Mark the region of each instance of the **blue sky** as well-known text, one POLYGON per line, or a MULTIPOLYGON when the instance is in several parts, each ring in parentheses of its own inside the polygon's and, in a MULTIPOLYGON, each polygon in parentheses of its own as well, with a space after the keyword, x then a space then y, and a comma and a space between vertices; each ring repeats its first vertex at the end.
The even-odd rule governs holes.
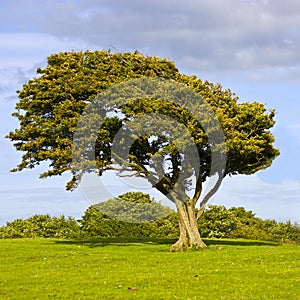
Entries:
MULTIPOLYGON (((298 155, 300 148, 300 107, 298 98, 300 93, 300 2, 296 0, 279 1, 255 0, 223 0, 207 1, 188 0, 182 1, 161 0, 142 1, 134 0, 98 1, 94 0, 76 1, 36 1, 32 0, 14 1, 2 0, 0 4, 0 118, 1 122, 0 133, 0 224, 21 217, 27 217, 35 213, 62 214, 79 218, 90 204, 86 198, 86 191, 65 192, 64 187, 69 175, 56 178, 38 180, 38 175, 47 165, 42 165, 39 169, 13 173, 8 172, 20 161, 20 155, 4 137, 10 131, 18 127, 17 121, 10 116, 18 100, 15 91, 22 88, 22 84, 34 76, 36 68, 45 65, 47 56, 60 51, 106 49, 125 51, 138 50, 147 55, 155 55, 173 60, 182 73, 195 74, 202 79, 220 83, 235 92, 242 101, 259 101, 277 110, 276 125, 273 131, 276 139, 276 145, 281 151, 281 156, 275 160, 270 168, 251 176, 236 176, 225 179, 221 188, 210 202, 214 204, 222 204, 226 206, 243 206, 253 211, 260 217, 300 222, 300 161, 298 155)), ((108 178, 105 182, 109 187, 109 191, 102 191, 103 198, 128 190, 131 186, 124 184, 118 179, 112 180, 108 178)))

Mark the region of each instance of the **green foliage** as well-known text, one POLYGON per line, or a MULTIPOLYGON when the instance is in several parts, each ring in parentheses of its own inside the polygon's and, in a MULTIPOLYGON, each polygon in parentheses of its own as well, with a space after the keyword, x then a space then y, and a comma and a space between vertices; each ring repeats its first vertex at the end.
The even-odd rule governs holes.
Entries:
MULTIPOLYGON (((36 237, 51 238, 105 237, 132 238, 142 238, 146 237, 161 238, 176 238, 179 233, 178 214, 173 211, 167 216, 154 221, 137 223, 130 223, 118 220, 110 217, 98 210, 96 206, 91 206, 85 212, 82 217, 78 222, 72 218, 58 217, 51 217, 48 215, 35 215, 27 219, 17 219, 11 222, 7 222, 6 226, 0 227, 0 239, 11 238, 38 238, 36 237)), ((283 222, 277 222, 274 220, 264 220, 255 216, 252 211, 247 211, 242 207, 233 207, 227 210, 224 206, 210 205, 205 211, 202 218, 199 221, 199 229, 202 237, 207 238, 227 238, 271 241, 285 243, 293 243, 300 244, 300 226, 289 221, 283 222)), ((119 197, 131 201, 149 201, 154 202, 154 199, 150 199, 149 195, 141 193, 127 193, 119 197)))
POLYGON ((79 222, 80 222, 83 236, 99 237, 176 237, 178 234, 178 223, 177 214, 169 208, 164 206, 157 202, 147 194, 140 192, 129 192, 119 196, 117 199, 110 199, 104 202, 92 206, 87 209, 79 222), (124 202, 129 204, 140 205, 137 210, 135 206, 130 206, 128 211, 124 210, 129 206, 124 206, 124 202), (137 222, 137 220, 144 218, 145 214, 153 219, 147 220, 144 222, 137 222), (119 200, 123 201, 120 206, 119 200), (131 216, 132 213, 134 217, 131 216))
MULTIPOLYGON (((17 171, 34 167, 43 161, 50 161, 50 169, 40 176, 44 177, 61 174, 71 169, 72 153, 72 140, 74 131, 84 109, 98 94, 116 84, 133 78, 148 77, 156 77, 175 78, 178 71, 172 62, 156 57, 145 57, 138 53, 119 53, 113 54, 107 51, 64 52, 49 56, 47 65, 45 69, 37 68, 38 76, 25 83, 22 90, 18 91, 19 101, 16 106, 16 112, 12 115, 19 119, 20 128, 8 134, 8 138, 12 140, 17 150, 24 152, 21 163, 13 171, 17 171)), ((118 127, 116 118, 112 118, 113 122, 107 122, 102 131, 103 142, 108 142, 112 134, 118 127)), ((108 160, 106 151, 103 160, 108 160)), ((104 150, 98 147, 98 151, 104 150)))
POLYGON ((98 210, 95 206, 92 206, 87 209, 82 217, 79 221, 81 225, 82 236, 95 237, 165 237, 174 238, 178 236, 179 231, 178 227, 177 214, 174 212, 165 218, 150 222, 135 223, 131 223, 125 222, 109 217, 98 210))
MULTIPOLYGON (((294 224, 289 221, 284 222, 276 223, 272 226, 268 226, 265 230, 272 236, 273 240, 275 240, 281 242, 290 243, 294 242, 300 244, 300 227, 298 224, 294 224)), ((267 221, 262 221, 262 228, 267 227, 263 224, 267 221)))
POLYGON ((0 238, 35 238, 39 237, 48 238, 75 238, 80 236, 80 228, 78 223, 72 217, 66 218, 64 216, 56 217, 51 217, 47 214, 45 215, 35 215, 27 219, 17 219, 11 222, 7 222, 6 226, 0 227, 0 238))
POLYGON ((300 228, 298 224, 293 224, 289 221, 279 223, 274 220, 264 220, 255 216, 255 214, 251 211, 247 211, 242 207, 234 207, 227 209, 223 206, 210 205, 208 209, 204 212, 203 216, 199 221, 199 228, 203 237, 230 238, 239 238, 255 240, 260 240, 280 242, 300 243, 300 228))
POLYGON ((155 203, 155 202, 154 198, 151 199, 149 194, 144 193, 140 192, 128 192, 119 196, 118 198, 125 201, 132 203, 140 203, 142 204, 155 203))
POLYGON ((200 219, 198 223, 200 232, 203 237, 216 238, 226 238, 230 237, 231 232, 235 230, 237 225, 237 218, 233 212, 227 209, 223 206, 210 205, 208 210, 205 211, 203 215, 200 219))
POLYGON ((179 233, 179 229, 178 216, 176 212, 174 212, 164 218, 160 219, 159 219, 152 223, 158 228, 157 229, 157 234, 154 236, 159 237, 174 238, 178 237, 179 233))
MULTIPOLYGON (((300 243, 300 228, 298 224, 293 224, 289 221, 282 223, 278 223, 274 220, 264 220, 259 218, 251 211, 247 211, 242 207, 234 207, 227 210, 224 206, 210 205, 198 222, 200 232, 202 237, 207 238, 241 238, 253 240, 260 240, 280 242, 300 243)), ((82 228, 82 236, 99 237, 167 237, 174 238, 178 236, 179 232, 178 218, 177 213, 173 212, 166 217, 155 220, 157 221, 138 223, 128 223, 117 220, 106 215, 97 209, 97 206, 91 206, 86 211, 80 221, 82 228)))
POLYGON ((101 212, 93 206, 87 209, 80 221, 81 225, 81 229, 84 236, 95 237, 136 237, 151 236, 152 230, 151 224, 147 223, 128 223, 117 220, 113 218, 110 218, 101 212))
POLYGON ((160 204, 153 199, 150 199, 150 196, 141 192, 129 192, 122 195, 117 198, 110 199, 104 202, 101 202, 93 206, 96 207, 95 208, 109 217, 129 223, 146 222, 150 222, 159 219, 163 218, 174 212, 173 210, 160 204))
MULTIPOLYGON (((269 129, 274 125, 275 111, 267 111, 264 105, 256 102, 250 103, 237 103, 238 98, 231 91, 223 89, 220 84, 213 84, 207 81, 203 82, 195 76, 189 76, 179 73, 173 62, 156 57, 146 57, 136 51, 132 53, 111 53, 108 51, 66 52, 50 55, 46 68, 37 70, 38 76, 25 83, 22 90, 18 91, 19 101, 16 106, 16 111, 13 115, 19 119, 20 128, 9 133, 7 137, 14 142, 16 149, 23 152, 22 162, 13 171, 18 171, 28 168, 32 168, 44 161, 50 162, 50 168, 41 177, 57 175, 70 170, 74 172, 74 179, 67 185, 70 189, 76 187, 78 175, 71 165, 72 157, 72 139, 77 123, 88 103, 92 102, 97 95, 115 85, 130 79, 150 77, 161 77, 173 80, 193 90, 211 106, 223 128, 226 141, 227 168, 224 175, 245 174, 250 174, 269 166, 273 160, 280 152, 273 147, 274 138, 269 129)), ((119 108, 127 117, 107 117, 105 123, 99 133, 96 148, 96 158, 98 162, 99 174, 106 170, 111 168, 111 149, 114 133, 129 120, 144 113, 158 113, 170 117, 185 126, 193 138, 201 155, 201 180, 205 181, 209 173, 211 146, 208 142, 206 134, 191 114, 182 108, 162 99, 133 99, 119 108)), ((147 172, 143 167, 150 164, 153 155, 159 151, 164 157, 171 154, 173 167, 171 172, 167 172, 165 180, 161 185, 155 187, 164 193, 167 185, 172 188, 176 181, 182 156, 166 136, 161 136, 156 140, 151 142, 143 136, 133 145, 130 159, 131 169, 143 173, 147 172)), ((187 173, 187 178, 191 175, 187 173)))

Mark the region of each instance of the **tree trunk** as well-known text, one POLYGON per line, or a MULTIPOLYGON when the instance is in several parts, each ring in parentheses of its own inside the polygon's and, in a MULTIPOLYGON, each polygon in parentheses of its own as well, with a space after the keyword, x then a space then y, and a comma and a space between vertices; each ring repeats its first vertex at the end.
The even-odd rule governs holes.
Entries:
POLYGON ((206 247, 205 243, 202 240, 199 231, 196 216, 195 208, 192 201, 188 200, 184 202, 180 201, 175 201, 178 213, 179 221, 180 235, 178 241, 172 245, 169 251, 173 252, 178 251, 182 251, 186 250, 193 249, 197 250, 206 247))

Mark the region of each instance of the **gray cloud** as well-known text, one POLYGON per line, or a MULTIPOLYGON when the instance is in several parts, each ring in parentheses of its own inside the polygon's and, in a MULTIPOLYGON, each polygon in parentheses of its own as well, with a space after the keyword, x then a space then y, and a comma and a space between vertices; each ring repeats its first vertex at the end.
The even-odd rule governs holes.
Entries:
POLYGON ((19 68, 5 67, 7 68, 0 68, 0 92, 2 96, 1 98, 3 101, 3 96, 7 96, 9 99, 13 92, 14 93, 17 88, 21 88, 23 83, 29 79, 32 76, 33 72, 29 72, 29 70, 26 70, 19 68))
POLYGON ((12 23, 19 30, 23 30, 35 32, 45 32, 61 38, 82 41, 100 48, 108 48, 112 45, 123 51, 137 49, 149 55, 158 55, 170 58, 186 68, 210 71, 262 70, 266 69, 293 68, 300 68, 300 37, 299 33, 300 25, 300 4, 297 0, 278 1, 241 1, 231 0, 201 1, 191 0, 174 2, 170 0, 160 1, 139 1, 135 0, 121 1, 98 1, 94 0, 82 1, 49 1, 37 2, 27 0, 17 4, 11 1, 3 1, 2 6, 7 9, 1 10, 0 18, 4 24, 12 23), (11 10, 17 7, 22 16, 17 13, 7 16, 5 10, 11 10))

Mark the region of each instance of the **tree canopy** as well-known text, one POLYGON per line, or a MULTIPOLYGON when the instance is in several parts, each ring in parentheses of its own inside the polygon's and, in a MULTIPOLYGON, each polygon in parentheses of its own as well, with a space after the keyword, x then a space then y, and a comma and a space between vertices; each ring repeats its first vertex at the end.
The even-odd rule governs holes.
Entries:
POLYGON ((196 205, 202 192, 202 183, 211 175, 213 150, 220 145, 209 138, 209 130, 205 130, 205 120, 200 122, 195 116, 204 103, 208 103, 222 129, 225 145, 220 153, 227 162, 219 176, 219 181, 211 191, 205 195, 200 204, 199 217, 209 199, 217 189, 224 175, 251 174, 268 167, 280 152, 273 146, 274 138, 270 130, 274 124, 275 111, 266 109, 265 105, 258 102, 239 102, 237 96, 228 89, 223 89, 221 85, 203 81, 195 76, 190 76, 180 73, 172 61, 155 57, 147 57, 138 52, 128 53, 112 53, 108 51, 83 52, 67 52, 51 55, 45 68, 37 68, 37 77, 24 84, 22 90, 18 92, 19 101, 13 115, 19 119, 20 127, 6 136, 14 142, 16 149, 23 152, 22 161, 13 171, 20 171, 26 168, 32 168, 44 161, 49 162, 49 169, 39 176, 44 177, 56 175, 69 171, 73 173, 73 178, 67 185, 67 189, 74 189, 80 180, 80 170, 71 163, 74 157, 74 136, 84 113, 95 101, 99 95, 122 83, 145 78, 161 78, 178 84, 177 96, 186 88, 203 99, 203 103, 195 106, 189 111, 176 103, 159 96, 164 94, 164 85, 154 94, 148 94, 144 97, 128 97, 125 102, 116 102, 110 107, 116 112, 113 116, 100 107, 98 113, 103 119, 101 128, 97 128, 96 139, 92 158, 96 163, 85 170, 102 175, 105 171, 115 169, 116 164, 121 165, 121 172, 127 171, 139 176, 144 176, 158 190, 176 204, 179 216, 180 238, 171 250, 203 246, 196 223, 196 205), (146 133, 133 139, 127 157, 118 157, 113 155, 113 148, 116 143, 115 137, 123 127, 127 138, 134 130, 138 132, 142 122, 133 122, 145 114, 153 118, 143 119, 152 129, 152 133, 146 133), (170 132, 181 136, 180 125, 182 125, 193 141, 186 140, 186 148, 196 149, 199 160, 198 166, 194 161, 189 161, 189 155, 182 153, 178 144, 170 136, 170 132), (170 195, 170 191, 179 185, 177 195, 170 195), (159 130, 161 124, 165 125, 168 130, 159 130), (188 196, 187 191, 194 189, 192 196, 188 196), (159 122, 154 121, 160 115, 159 122))

